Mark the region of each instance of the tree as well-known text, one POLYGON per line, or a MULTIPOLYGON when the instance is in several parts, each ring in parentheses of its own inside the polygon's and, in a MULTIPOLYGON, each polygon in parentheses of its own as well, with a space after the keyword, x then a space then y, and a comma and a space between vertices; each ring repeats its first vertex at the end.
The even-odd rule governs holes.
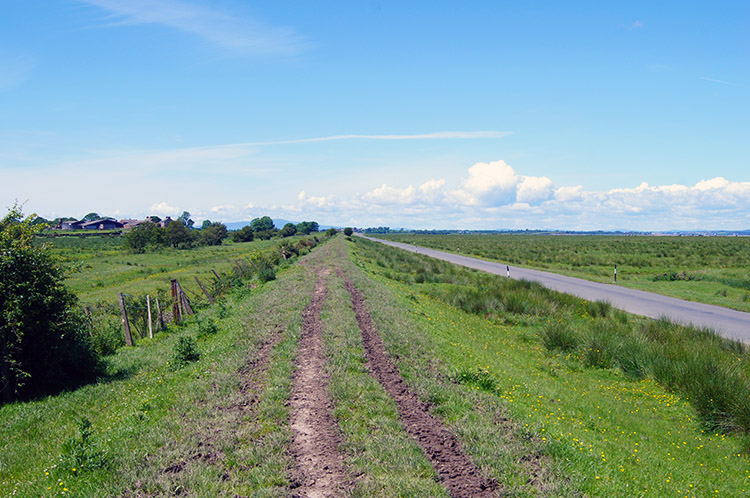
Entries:
POLYGON ((327 237, 331 237, 337 234, 338 232, 338 230, 334 228, 330 228, 325 232, 325 236, 327 237))
POLYGON ((275 226, 273 220, 268 216, 264 216, 262 217, 253 219, 250 225, 254 232, 257 232, 275 230, 275 226))
POLYGON ((209 227, 213 223, 209 220, 207 219, 203 221, 200 229, 203 230, 209 227))
POLYGON ((217 222, 211 224, 202 230, 201 235, 201 241, 203 244, 212 246, 217 245, 221 245, 223 240, 228 236, 227 228, 224 224, 217 222))
POLYGON ((344 234, 349 237, 353 234, 353 229, 350 227, 346 227, 344 230, 344 234))
POLYGON ((281 237, 287 237, 292 236, 296 234, 297 230, 296 226, 292 223, 288 223, 278 232, 281 237))
POLYGON ((16 204, 0 223, 0 335, 0 396, 5 402, 17 397, 54 392, 94 380, 100 371, 99 359, 93 349, 81 311, 76 309, 77 299, 62 283, 64 272, 44 245, 34 244, 34 237, 42 227, 32 225, 35 214, 25 218, 16 204))
POLYGON ((79 221, 86 222, 88 222, 97 220, 101 218, 99 214, 95 212, 91 212, 87 214, 79 221))
POLYGON ((153 246, 157 247, 164 244, 164 230, 155 223, 150 221, 146 221, 127 231, 124 236, 124 240, 125 246, 133 252, 138 253, 143 253, 148 246, 153 246))
POLYGON ((190 213, 186 211, 182 211, 184 212, 178 217, 178 220, 182 222, 183 226, 184 226, 188 229, 192 229, 194 225, 194 221, 190 218, 190 213))
POLYGON ((313 232, 317 232, 319 230, 319 226, 317 222, 313 221, 304 221, 299 223, 296 227, 298 232, 303 234, 308 235, 313 232))
POLYGON ((178 219, 169 224, 164 230, 164 242, 169 246, 174 248, 181 247, 191 247, 193 240, 193 235, 187 226, 185 226, 180 219, 178 219))
POLYGON ((239 230, 232 233, 232 240, 239 243, 242 242, 248 242, 254 240, 254 233, 252 227, 248 226, 244 226, 239 230))

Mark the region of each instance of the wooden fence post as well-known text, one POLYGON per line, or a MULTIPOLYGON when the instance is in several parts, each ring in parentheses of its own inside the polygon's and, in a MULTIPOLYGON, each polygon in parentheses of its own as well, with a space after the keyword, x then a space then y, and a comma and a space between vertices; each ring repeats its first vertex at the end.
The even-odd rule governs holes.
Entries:
POLYGON ((214 275, 220 284, 223 284, 223 281, 216 271, 212 268, 211 270, 214 275))
POLYGON ((119 304, 121 309, 122 315, 122 321, 124 332, 126 345, 130 346, 134 345, 131 333, 126 310, 123 294, 120 292, 118 295, 119 304))
POLYGON ((178 286, 176 279, 171 279, 171 290, 173 301, 173 319, 174 323, 179 324, 181 317, 181 312, 179 302, 179 295, 177 286, 178 286))
POLYGON ((93 337, 93 320, 92 316, 91 309, 88 305, 84 309, 87 316, 88 321, 88 325, 90 337, 93 337))
POLYGON ((149 337, 153 339, 153 333, 152 318, 150 300, 150 296, 148 295, 146 297, 147 309, 148 323, 149 337))
POLYGON ((164 330, 165 326, 164 325, 164 321, 163 316, 158 298, 159 297, 155 297, 156 301, 158 317, 159 330, 164 330))
POLYGON ((194 277, 199 286, 202 290, 208 299, 210 303, 210 304, 214 304, 215 302, 211 295, 209 293, 198 278, 199 277, 195 276, 194 277))
POLYGON ((187 296, 181 287, 180 282, 175 281, 177 286, 182 307, 185 313, 192 315, 194 314, 191 305, 187 296))

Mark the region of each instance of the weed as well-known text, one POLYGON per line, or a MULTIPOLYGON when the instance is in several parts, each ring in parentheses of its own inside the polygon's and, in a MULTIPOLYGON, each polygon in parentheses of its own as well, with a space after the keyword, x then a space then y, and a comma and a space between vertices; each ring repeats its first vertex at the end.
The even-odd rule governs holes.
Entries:
POLYGON ((477 387, 485 391, 494 392, 497 388, 495 377, 487 370, 480 367, 476 368, 470 369, 462 369, 456 372, 452 377, 452 381, 459 383, 477 387))
POLYGON ((86 416, 76 420, 76 424, 78 431, 78 435, 70 438, 63 443, 62 448, 62 455, 60 468, 66 471, 70 470, 75 473, 86 470, 90 470, 104 467, 107 463, 107 459, 105 451, 101 449, 99 443, 96 441, 90 420, 86 416))

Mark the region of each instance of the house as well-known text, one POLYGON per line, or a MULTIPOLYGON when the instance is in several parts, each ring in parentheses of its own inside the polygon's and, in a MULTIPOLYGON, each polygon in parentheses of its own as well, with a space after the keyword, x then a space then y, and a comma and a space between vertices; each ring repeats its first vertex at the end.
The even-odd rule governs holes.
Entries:
POLYGON ((123 219, 119 221, 123 225, 123 229, 128 230, 134 228, 143 223, 144 223, 144 220, 132 219, 123 219))
POLYGON ((62 221, 59 226, 59 229, 64 230, 78 230, 82 228, 82 226, 81 226, 84 222, 74 220, 70 220, 68 221, 62 221))
POLYGON ((93 230, 106 230, 119 229, 123 228, 123 224, 115 220, 111 219, 99 219, 93 221, 82 223, 81 226, 82 229, 93 230))

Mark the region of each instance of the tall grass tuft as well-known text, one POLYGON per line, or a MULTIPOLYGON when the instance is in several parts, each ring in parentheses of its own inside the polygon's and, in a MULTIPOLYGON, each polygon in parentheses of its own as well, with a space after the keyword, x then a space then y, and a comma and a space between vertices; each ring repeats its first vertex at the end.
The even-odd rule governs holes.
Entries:
POLYGON ((568 324, 562 321, 550 321, 540 329, 539 335, 545 348, 550 351, 559 351, 565 353, 575 350, 581 342, 580 337, 568 324))

